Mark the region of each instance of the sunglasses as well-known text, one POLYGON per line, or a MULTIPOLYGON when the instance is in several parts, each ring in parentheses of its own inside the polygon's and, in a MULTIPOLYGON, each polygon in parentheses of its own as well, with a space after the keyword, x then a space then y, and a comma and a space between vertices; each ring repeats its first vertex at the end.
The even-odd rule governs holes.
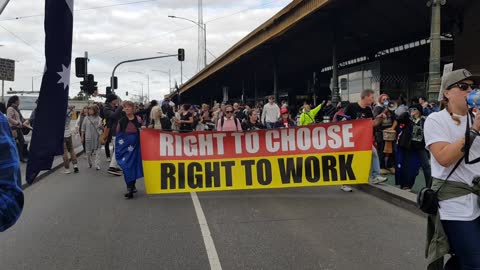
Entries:
POLYGON ((447 89, 453 89, 451 88, 457 87, 462 91, 466 91, 471 88, 472 89, 477 89, 478 87, 478 85, 474 84, 461 83, 457 83, 452 85, 447 89))
POLYGON ((225 111, 225 113, 232 113, 234 111, 225 111))
POLYGON ((408 110, 413 111, 418 111, 418 109, 416 108, 411 108, 408 110))

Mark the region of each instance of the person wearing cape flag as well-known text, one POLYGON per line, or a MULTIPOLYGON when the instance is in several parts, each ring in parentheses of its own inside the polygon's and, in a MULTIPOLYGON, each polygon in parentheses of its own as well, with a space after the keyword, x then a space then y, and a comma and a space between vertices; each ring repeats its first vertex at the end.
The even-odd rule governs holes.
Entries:
POLYGON ((124 113, 123 117, 118 121, 115 146, 115 153, 117 161, 123 172, 127 188, 126 198, 129 199, 133 198, 133 194, 137 192, 136 185, 136 180, 143 177, 143 172, 140 142, 140 128, 146 128, 142 126, 142 121, 140 117, 134 115, 135 106, 133 102, 127 101, 123 102, 124 113))

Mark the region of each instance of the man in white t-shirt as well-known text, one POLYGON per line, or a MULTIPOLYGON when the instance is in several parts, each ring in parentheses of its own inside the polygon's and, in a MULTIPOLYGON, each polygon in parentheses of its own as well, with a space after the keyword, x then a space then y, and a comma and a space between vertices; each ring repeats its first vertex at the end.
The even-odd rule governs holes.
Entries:
POLYGON ((270 101, 268 103, 264 105, 261 117, 261 121, 267 128, 268 129, 273 129, 280 116, 280 110, 279 106, 275 103, 275 99, 273 96, 269 96, 268 100, 270 101))

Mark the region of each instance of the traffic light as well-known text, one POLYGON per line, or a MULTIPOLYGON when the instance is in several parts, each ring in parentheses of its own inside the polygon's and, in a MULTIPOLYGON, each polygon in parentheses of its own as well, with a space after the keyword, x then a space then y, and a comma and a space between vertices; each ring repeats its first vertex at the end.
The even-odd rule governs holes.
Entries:
POLYGON ((80 87, 81 91, 85 93, 86 91, 87 93, 87 86, 86 88, 87 84, 86 85, 87 81, 83 80, 85 81, 81 81, 80 84, 81 86, 80 87))
POLYGON ((85 77, 85 75, 87 68, 87 58, 80 57, 75 59, 75 71, 76 77, 81 78, 85 77))
POLYGON ((112 90, 110 86, 106 87, 106 95, 112 94, 112 90))
POLYGON ((93 93, 96 91, 98 91, 97 83, 98 82, 94 81, 94 75, 92 74, 88 74, 87 76, 87 80, 82 81, 80 82, 81 86, 80 89, 85 93, 89 95, 95 94, 93 93))
POLYGON ((178 50, 178 60, 183 62, 185 59, 185 53, 184 49, 180 48, 178 50))
POLYGON ((115 75, 113 78, 113 82, 112 83, 112 78, 109 79, 111 79, 111 83, 113 87, 113 89, 118 89, 118 79, 115 75))

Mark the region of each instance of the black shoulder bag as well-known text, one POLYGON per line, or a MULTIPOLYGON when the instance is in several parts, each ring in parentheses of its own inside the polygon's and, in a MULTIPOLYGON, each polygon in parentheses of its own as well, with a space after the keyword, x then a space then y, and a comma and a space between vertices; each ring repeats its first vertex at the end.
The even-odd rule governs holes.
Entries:
MULTIPOLYGON (((424 187, 418 192, 417 197, 417 207, 423 212, 427 214, 432 215, 436 214, 438 211, 439 206, 438 193, 445 183, 443 183, 441 187, 436 191, 431 188, 432 187, 424 187)), ((445 180, 445 182, 448 181, 448 180, 453 173, 458 167, 462 161, 464 157, 462 156, 451 171, 445 180)))

